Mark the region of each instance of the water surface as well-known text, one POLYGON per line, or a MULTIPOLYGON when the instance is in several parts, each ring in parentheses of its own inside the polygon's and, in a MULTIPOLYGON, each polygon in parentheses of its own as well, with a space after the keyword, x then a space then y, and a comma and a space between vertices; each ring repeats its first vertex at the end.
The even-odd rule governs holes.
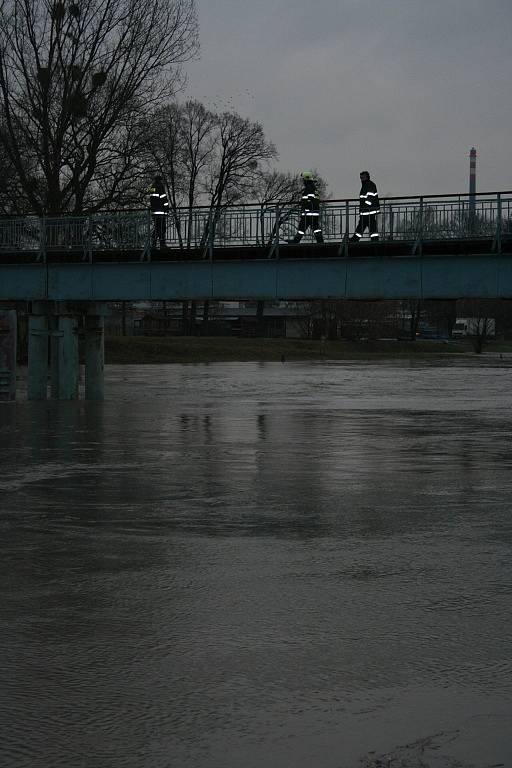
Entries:
POLYGON ((6 768, 240 768, 350 768, 361 756, 391 754, 412 766, 422 761, 431 766, 512 764, 512 567, 512 404, 510 363, 491 359, 470 363, 355 363, 231 364, 108 367, 106 403, 21 403, 0 405, 0 734, 0 765, 6 768))

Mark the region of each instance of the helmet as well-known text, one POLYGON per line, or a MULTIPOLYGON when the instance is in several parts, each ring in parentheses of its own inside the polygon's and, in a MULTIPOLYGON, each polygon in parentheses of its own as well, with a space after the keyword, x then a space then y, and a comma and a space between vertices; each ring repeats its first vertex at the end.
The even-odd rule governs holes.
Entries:
POLYGON ((312 180, 313 178, 313 173, 310 171, 304 171, 301 173, 301 177, 305 180, 312 180))

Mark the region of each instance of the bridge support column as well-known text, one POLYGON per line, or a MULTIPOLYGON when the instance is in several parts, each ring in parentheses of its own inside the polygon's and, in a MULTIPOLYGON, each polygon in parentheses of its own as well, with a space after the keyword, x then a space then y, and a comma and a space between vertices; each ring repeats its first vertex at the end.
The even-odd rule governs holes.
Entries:
POLYGON ((85 399, 100 401, 104 399, 104 315, 96 314, 85 315, 85 399))
POLYGON ((14 400, 16 395, 16 374, 17 340, 17 315, 15 310, 4 310, 0 309, 0 401, 5 400, 14 400))
POLYGON ((27 399, 32 400, 47 400, 48 371, 49 314, 49 308, 45 302, 34 302, 28 320, 28 358, 27 399))
POLYGON ((51 350, 51 359, 52 363, 51 374, 51 391, 53 399, 64 400, 78 399, 79 364, 78 347, 78 321, 76 316, 60 314, 52 317, 51 350))
POLYGON ((51 397, 58 400, 73 400, 78 398, 79 388, 79 322, 83 318, 85 342, 85 398, 93 400, 103 400, 104 394, 104 317, 108 312, 107 305, 100 303, 33 302, 29 322, 28 379, 28 400, 43 400, 47 398, 48 363, 49 339, 51 358, 51 397))

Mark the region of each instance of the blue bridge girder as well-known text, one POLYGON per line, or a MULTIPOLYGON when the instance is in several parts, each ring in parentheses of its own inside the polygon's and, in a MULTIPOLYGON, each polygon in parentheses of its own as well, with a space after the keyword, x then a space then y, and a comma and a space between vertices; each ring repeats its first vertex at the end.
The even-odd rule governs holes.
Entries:
POLYGON ((468 298, 512 298, 512 253, 478 255, 386 257, 375 256, 289 259, 262 259, 218 261, 186 261, 36 264, 4 265, 0 268, 0 300, 96 301, 143 300, 251 300, 333 299, 468 298))
POLYGON ((392 198, 381 201, 379 220, 380 243, 349 243, 348 235, 354 231, 358 217, 358 200, 330 201, 323 203, 321 218, 325 244, 311 243, 306 236, 300 246, 285 244, 295 231, 298 210, 291 205, 229 207, 213 212, 208 208, 181 209, 167 218, 167 249, 151 249, 151 217, 147 211, 102 213, 84 216, 0 218, 0 301, 111 301, 126 300, 283 299, 347 298, 362 299, 439 298, 512 298, 512 192, 472 195, 454 195, 413 198, 392 198))

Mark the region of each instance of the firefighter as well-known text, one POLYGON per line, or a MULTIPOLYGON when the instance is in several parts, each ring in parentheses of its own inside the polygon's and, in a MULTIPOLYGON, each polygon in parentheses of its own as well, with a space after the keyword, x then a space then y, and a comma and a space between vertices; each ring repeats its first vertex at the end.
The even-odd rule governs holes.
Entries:
POLYGON ((304 235, 308 227, 312 230, 318 243, 324 243, 320 222, 320 200, 313 175, 310 171, 305 171, 301 174, 303 181, 303 187, 301 201, 301 206, 302 212, 295 237, 288 242, 294 244, 299 243, 304 235))
POLYGON ((147 193, 149 196, 149 206, 153 221, 153 229, 151 239, 152 248, 155 248, 158 240, 160 241, 160 248, 166 248, 166 222, 169 209, 169 205, 163 181, 162 176, 156 174, 153 184, 148 188, 147 193))
POLYGON ((358 242, 361 238, 367 226, 372 242, 377 242, 379 238, 376 215, 380 212, 380 206, 376 184, 371 179, 368 170, 360 173, 361 184, 359 210, 360 215, 358 224, 355 233, 350 239, 353 242, 358 242))

